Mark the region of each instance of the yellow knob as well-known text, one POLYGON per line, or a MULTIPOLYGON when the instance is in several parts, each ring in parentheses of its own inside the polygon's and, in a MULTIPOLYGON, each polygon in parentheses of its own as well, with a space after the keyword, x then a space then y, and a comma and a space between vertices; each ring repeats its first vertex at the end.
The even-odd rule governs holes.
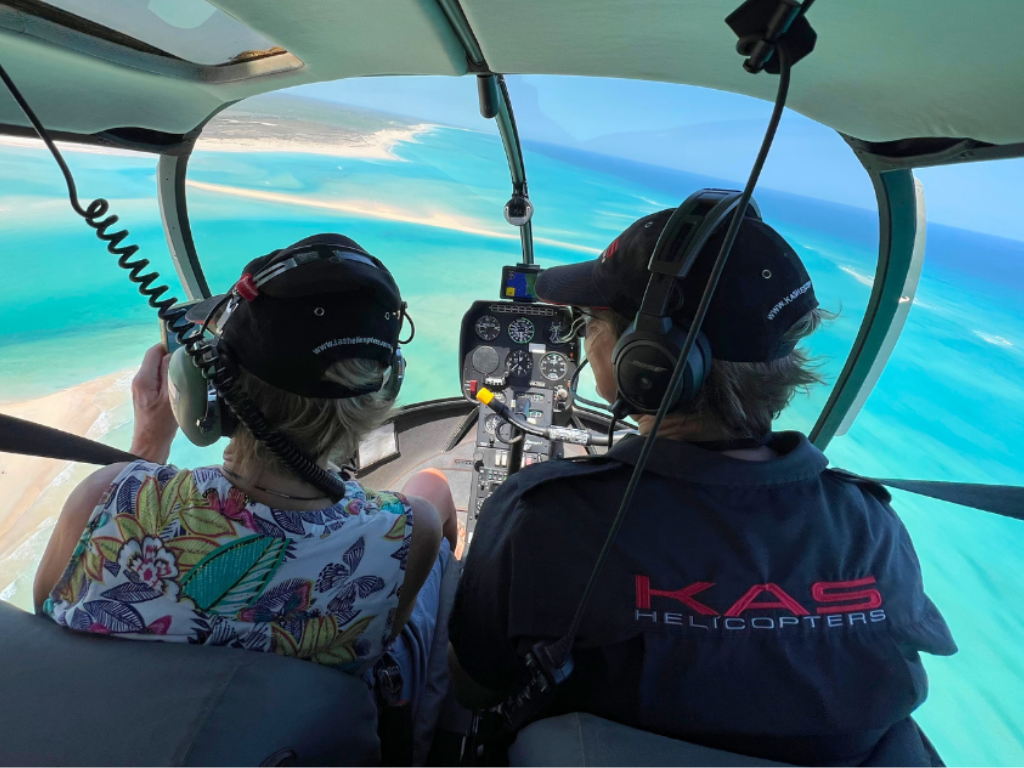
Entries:
POLYGON ((485 387, 481 387, 477 393, 476 397, 479 401, 485 405, 489 405, 494 398, 494 394, 485 387))

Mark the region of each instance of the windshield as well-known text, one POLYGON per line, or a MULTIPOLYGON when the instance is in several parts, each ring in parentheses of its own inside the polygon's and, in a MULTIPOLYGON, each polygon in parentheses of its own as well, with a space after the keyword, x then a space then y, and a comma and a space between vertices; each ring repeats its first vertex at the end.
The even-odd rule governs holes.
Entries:
MULTIPOLYGON (((458 395, 458 327, 473 300, 497 298, 502 267, 522 258, 518 233, 501 215, 511 189, 506 159, 493 123, 480 117, 473 78, 369 78, 306 86, 243 101, 218 115, 207 127, 188 165, 188 204, 197 251, 213 292, 227 291, 248 261, 313 233, 335 231, 352 237, 392 269, 416 323, 416 340, 404 349, 410 368, 400 405, 458 395)), ((1024 325, 1019 314, 1024 236, 1014 206, 1023 161, 921 170, 929 216, 924 273, 905 331, 877 387, 847 435, 835 438, 827 450, 833 464, 871 476, 1024 484, 1017 445, 1023 427, 1024 325)), ((702 186, 741 188, 761 139, 771 105, 749 98, 668 84, 553 77, 509 77, 507 82, 523 140, 538 266, 592 259, 636 218, 677 204, 702 186)), ((127 447, 132 426, 127 387, 143 350, 157 339, 156 319, 91 235, 68 210, 60 178, 38 143, 14 141, 0 147, 5 172, 0 178, 0 263, 11 278, 0 312, 0 410, 127 447)), ((916 715, 949 764, 1024 763, 1024 676, 1018 651, 1024 632, 1015 580, 1024 565, 1024 525, 900 493, 894 505, 915 538, 929 594, 943 610, 962 649, 954 658, 927 658, 933 695, 916 715)), ((828 384, 799 395, 778 421, 780 428, 810 431, 853 345, 872 289, 878 257, 878 215, 870 180, 838 134, 788 112, 755 196, 767 221, 790 241, 807 265, 821 306, 835 315, 808 343, 828 384)), ((27 607, 32 574, 63 500, 88 467, 0 455, 0 597, 27 607)), ((154 157, 79 148, 69 158, 84 195, 116 194, 113 208, 167 282, 176 282, 158 221, 154 157)), ((200 450, 178 436, 171 461, 187 467, 218 462, 224 444, 200 450)), ((580 391, 593 398, 593 381, 584 376, 580 391)))

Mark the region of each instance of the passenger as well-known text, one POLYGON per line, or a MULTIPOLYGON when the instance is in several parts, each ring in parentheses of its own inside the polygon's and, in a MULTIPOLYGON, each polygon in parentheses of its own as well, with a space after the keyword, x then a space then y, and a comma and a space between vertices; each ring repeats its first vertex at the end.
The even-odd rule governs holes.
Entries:
MULTIPOLYGON (((446 485, 430 474, 411 478, 405 494, 365 489, 355 479, 347 479, 344 497, 334 502, 320 489, 288 471, 251 433, 239 425, 226 448, 222 465, 183 471, 166 463, 177 427, 168 396, 168 356, 160 344, 148 350, 132 386, 135 420, 131 452, 144 460, 104 467, 86 478, 69 496, 42 559, 34 585, 35 608, 70 629, 127 638, 234 647, 307 659, 354 674, 368 673, 395 637, 430 645, 434 619, 429 608, 418 613, 422 626, 405 628, 418 602, 437 608, 440 573, 457 540, 454 508, 446 485)), ((255 275, 320 243, 357 256, 362 262, 325 258, 273 277, 260 297, 238 303, 222 339, 240 365, 239 386, 278 430, 322 467, 352 459, 362 438, 388 418, 394 398, 382 385, 401 325, 385 309, 395 310, 401 298, 390 274, 353 241, 338 235, 321 235, 252 261, 242 273, 255 275), (352 296, 353 270, 379 265, 381 289, 365 288, 352 296), (324 338, 373 337, 358 345, 320 346, 324 338)), ((424 656, 428 648, 398 648, 398 655, 408 663, 424 656)), ((413 681, 422 675, 416 668, 402 671, 413 681)), ((213 328, 225 315, 220 311, 212 316, 213 328)))
MULTIPOLYGON (((750 756, 798 764, 853 765, 878 759, 896 732, 916 742, 910 759, 931 759, 910 715, 926 698, 927 682, 919 651, 949 656, 957 650, 944 620, 923 591, 921 570, 909 537, 880 485, 828 469, 826 457, 801 433, 770 431, 797 391, 822 382, 801 343, 822 321, 809 276, 794 250, 772 228, 749 220, 743 224, 703 326, 715 361, 698 399, 665 419, 627 517, 618 533, 576 638, 573 671, 543 716, 581 711, 663 735, 750 756)), ((623 438, 604 458, 557 461, 527 467, 504 483, 483 506, 451 619, 449 659, 460 700, 468 707, 493 705, 523 685, 523 656, 538 641, 554 641, 566 633, 654 418, 638 416, 640 436, 623 438)), ((581 307, 587 315, 586 349, 601 397, 616 401, 611 352, 636 315, 649 278, 647 264, 671 209, 635 221, 596 261, 546 270, 535 285, 542 300, 581 307)), ((692 318, 725 235, 719 229, 682 283, 682 304, 673 317, 682 325, 692 318)))

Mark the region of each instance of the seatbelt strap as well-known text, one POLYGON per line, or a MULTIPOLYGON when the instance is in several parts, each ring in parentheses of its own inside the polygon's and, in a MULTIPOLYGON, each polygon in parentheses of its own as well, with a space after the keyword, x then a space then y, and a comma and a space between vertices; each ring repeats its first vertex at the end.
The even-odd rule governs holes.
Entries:
MULTIPOLYGON (((86 438, 0 413, 0 452, 19 454, 101 465, 138 460, 134 455, 86 438)), ((1024 487, 1013 486, 880 478, 865 478, 885 486, 1011 518, 1024 521, 1024 487)))
POLYGON ((1024 487, 933 481, 891 479, 875 479, 879 484, 924 496, 1024 521, 1024 487))
POLYGON ((0 413, 0 452, 28 455, 99 465, 108 465, 113 463, 138 460, 139 457, 104 444, 66 432, 0 413))

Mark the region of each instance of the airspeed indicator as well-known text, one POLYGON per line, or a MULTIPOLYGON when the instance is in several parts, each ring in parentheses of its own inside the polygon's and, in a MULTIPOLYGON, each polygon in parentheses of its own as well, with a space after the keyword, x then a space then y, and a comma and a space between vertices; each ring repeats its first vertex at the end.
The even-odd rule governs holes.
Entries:
POLYGON ((508 329, 509 337, 515 342, 521 344, 527 344, 533 339, 535 332, 535 328, 532 322, 526 317, 519 317, 510 324, 508 329))

